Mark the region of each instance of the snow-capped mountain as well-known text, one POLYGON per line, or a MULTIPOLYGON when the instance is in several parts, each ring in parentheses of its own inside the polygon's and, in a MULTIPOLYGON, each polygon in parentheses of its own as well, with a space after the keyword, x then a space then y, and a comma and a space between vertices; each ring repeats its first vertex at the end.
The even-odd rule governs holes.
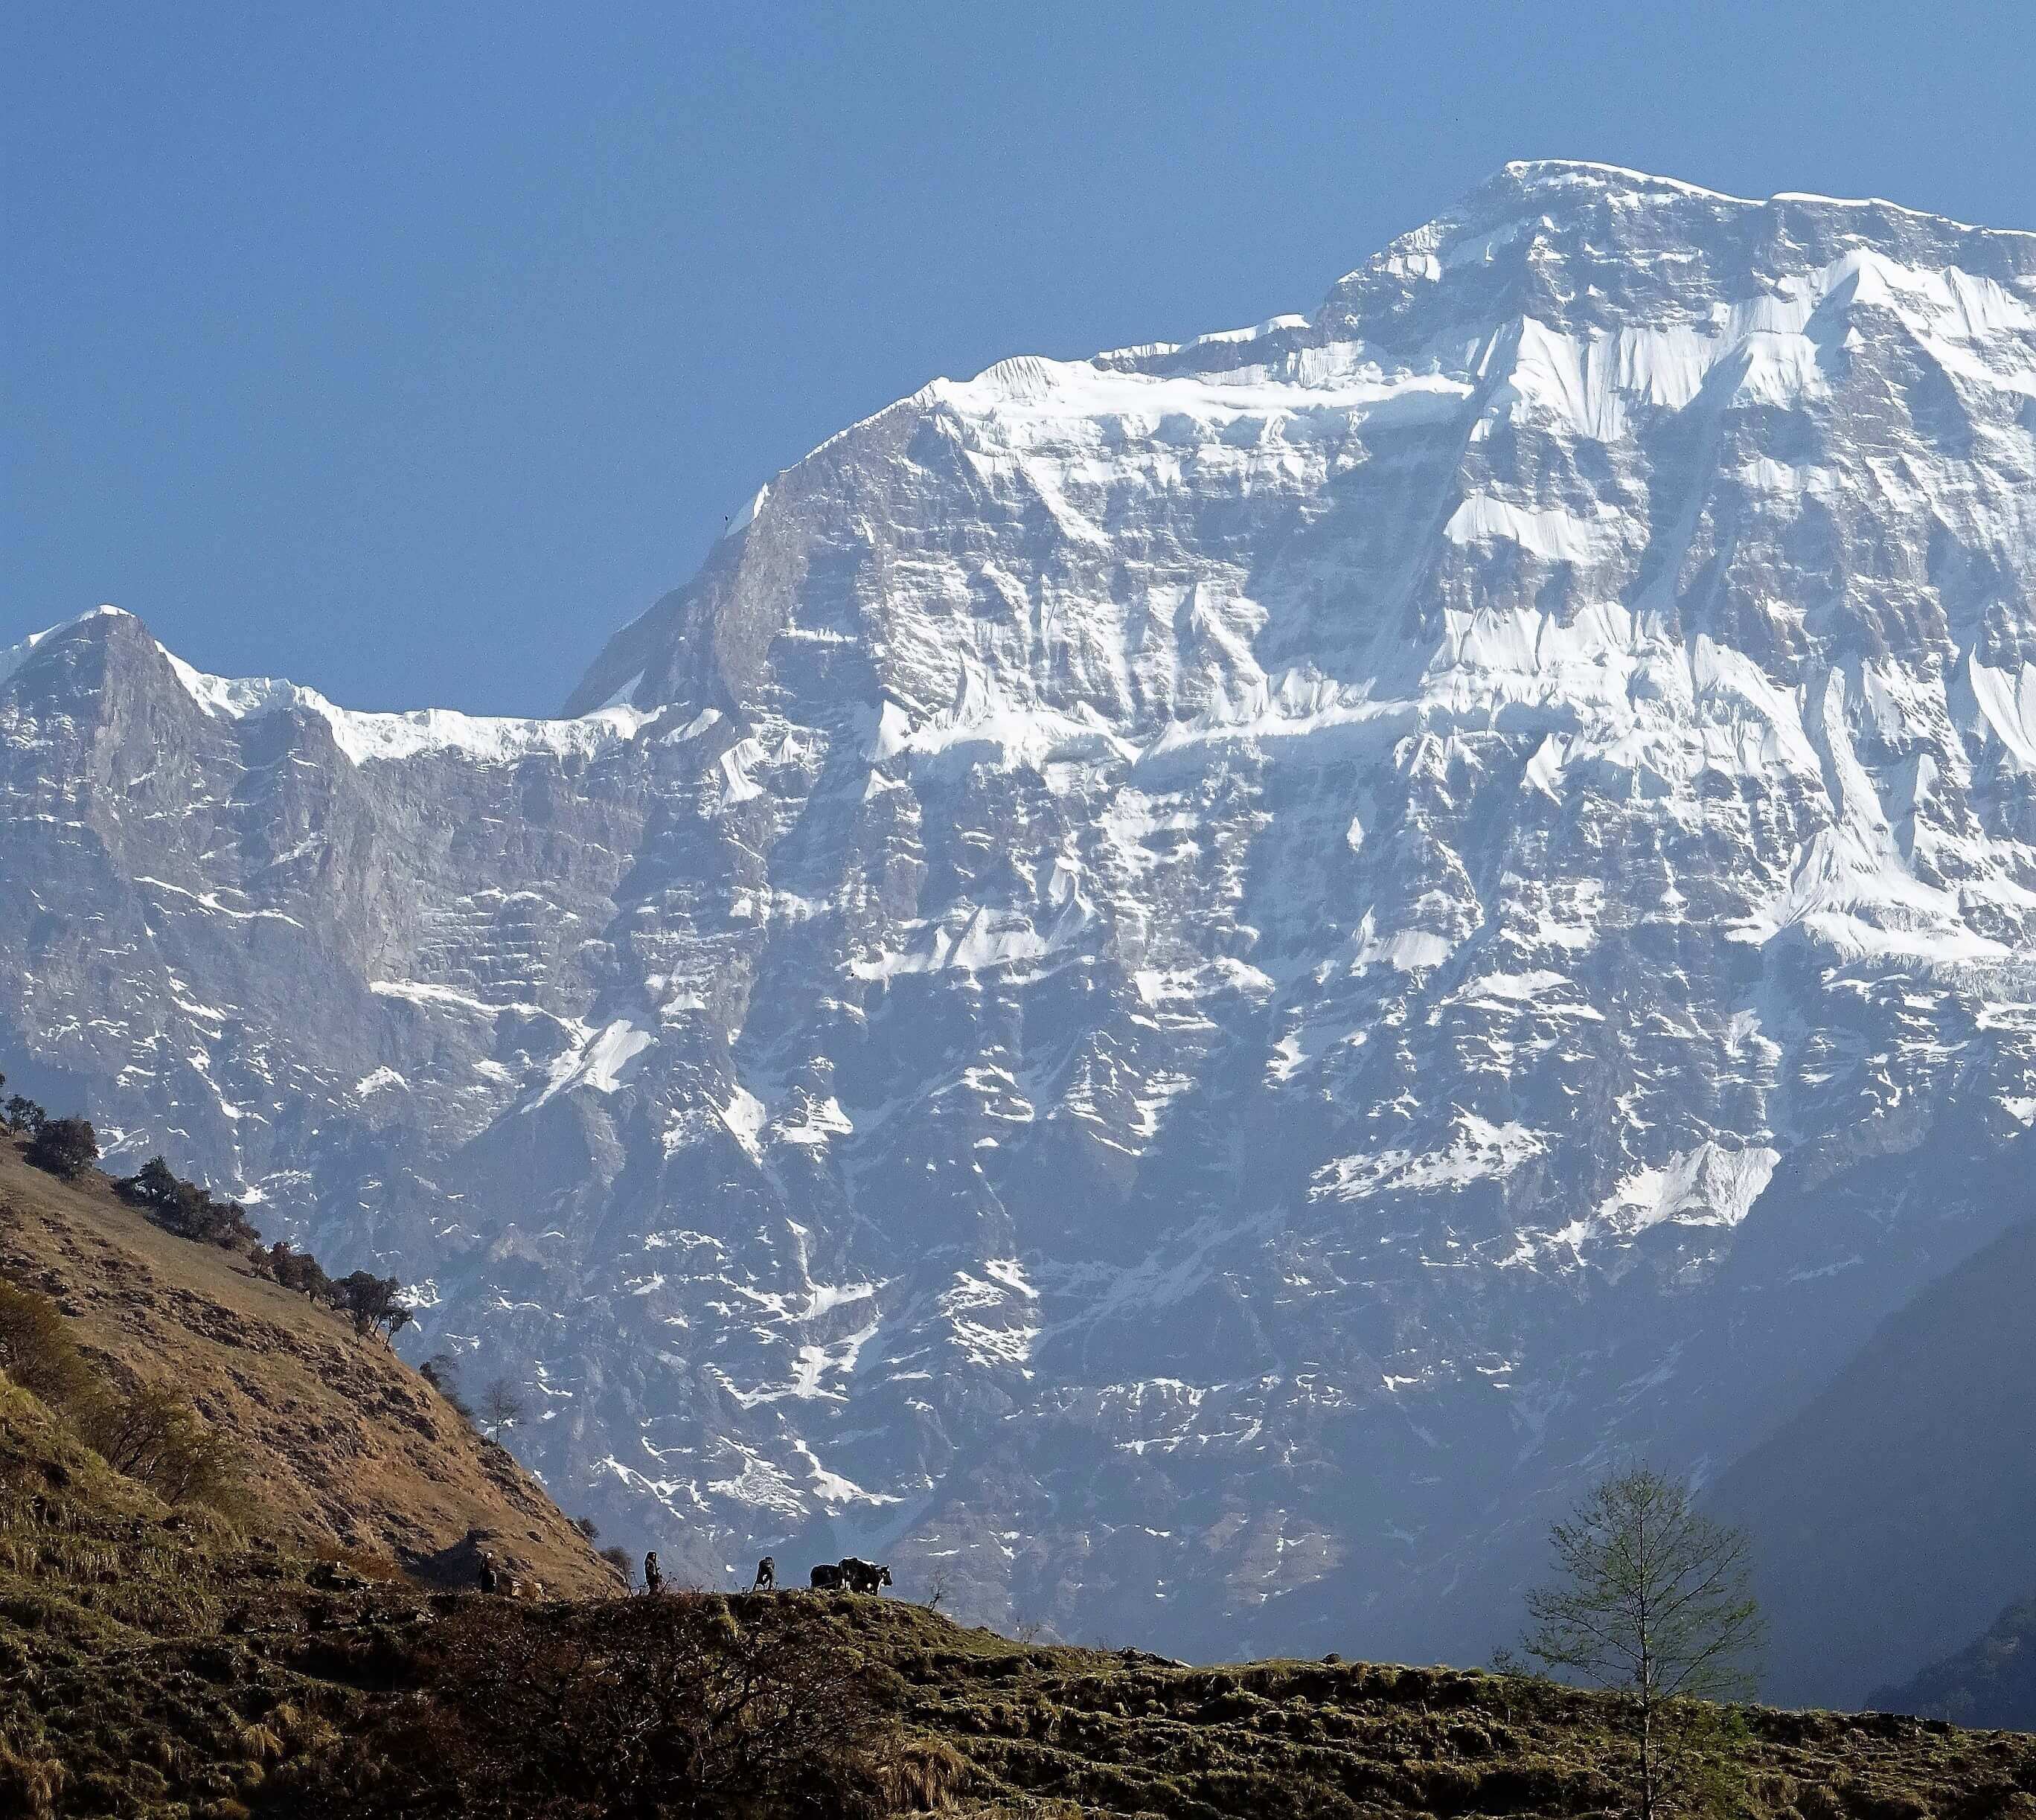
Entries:
POLYGON ((1463 1656, 1512 1628, 1503 1584, 1579 1465, 1625 1445, 1716 1468, 1799 1406, 1888 1311, 2008 1222, 2036 1083, 2036 237, 1808 196, 1751 202, 1601 166, 1522 164, 1364 263, 1310 316, 1071 364, 1024 357, 926 389, 835 437, 761 490, 694 579, 615 637, 556 722, 351 714, 292 685, 205 677, 107 612, 0 658, 0 989, 6 1049, 119 1132, 125 1158, 162 1148, 338 1259, 399 1270, 428 1301, 421 1343, 527 1377, 538 1408, 515 1444, 563 1499, 707 1576, 761 1554, 888 1553, 904 1583, 944 1568, 965 1612, 1212 1653, 1314 1649, 1463 1656))

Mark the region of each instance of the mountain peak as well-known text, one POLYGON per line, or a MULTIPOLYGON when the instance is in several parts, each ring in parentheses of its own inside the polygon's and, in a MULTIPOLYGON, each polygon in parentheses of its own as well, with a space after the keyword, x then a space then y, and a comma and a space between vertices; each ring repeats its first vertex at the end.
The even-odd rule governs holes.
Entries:
POLYGON ((1525 193, 1570 189, 1637 195, 1661 194, 1746 205, 1748 200, 1680 180, 1602 162, 1567 159, 1512 160, 1500 168, 1483 187, 1510 187, 1525 193))
POLYGON ((1016 361, 877 412, 778 476, 688 583, 615 639, 564 724, 346 715, 292 691, 90 663, 1 701, 0 1023, 123 1144, 261 1195, 282 1230, 420 1284, 421 1343, 533 1376, 545 1412, 514 1437, 549 1476, 703 1576, 813 1540, 954 1566, 973 1611, 1162 1632, 1186 1651, 1374 1638, 1482 1655, 1518 1512, 1560 1494, 1579 1462, 1634 1444, 1722 1462, 1786 1415, 1774 1389, 1829 1380, 1880 1316, 1993 1235, 2036 1102, 2036 244, 1871 205, 1743 202, 1601 165, 1525 163, 1373 259, 1308 318, 1092 361, 1016 361))
POLYGON ((8 648, 0 649, 0 685, 4 685, 40 654, 45 654, 62 645, 73 635, 89 630, 99 635, 127 627, 145 631, 135 616, 112 605, 101 605, 84 613, 31 633, 8 648))
POLYGON ((1872 211, 1893 220, 1936 225, 1958 233, 2023 240, 2036 239, 2036 233, 2019 229, 1976 226, 1942 213, 1875 197, 1844 197, 1806 190, 1779 190, 1765 198, 1743 196, 1677 179, 1603 162, 1570 159, 1536 159, 1510 160, 1469 194, 1464 211, 1477 198, 1565 199, 1575 204, 1606 201, 1629 205, 1688 202, 1721 206, 1720 213, 1792 209, 1818 211, 1872 211))

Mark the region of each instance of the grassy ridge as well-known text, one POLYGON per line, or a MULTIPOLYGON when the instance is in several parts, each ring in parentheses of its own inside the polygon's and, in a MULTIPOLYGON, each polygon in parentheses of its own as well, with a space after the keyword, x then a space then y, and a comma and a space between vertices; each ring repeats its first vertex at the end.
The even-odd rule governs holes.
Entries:
MULTIPOLYGON (((680 1664, 672 1709, 689 1715, 730 1664, 760 1662, 801 1682, 794 1711, 847 1701, 821 1733, 850 1747, 793 1765, 805 1792, 755 1814, 937 1811, 984 1816, 1167 1815, 1169 1820, 1266 1820, 1274 1816, 1617 1814, 1625 1752, 1603 1698, 1458 1670, 1290 1662, 1190 1668, 1137 1655, 1020 1645, 894 1600, 801 1593, 536 1604, 428 1589, 287 1553, 203 1513, 173 1512, 103 1468, 32 1397, 0 1380, 0 1812, 299 1816, 503 1812, 592 1820, 587 1792, 616 1773, 609 1709, 638 1698, 656 1664, 680 1664), (583 1722, 559 1692, 579 1679, 595 1690, 583 1722), (491 1807, 488 1789, 522 1788, 514 1805, 491 1807), (530 1687, 541 1710, 501 1706, 530 1687)), ((1731 1748, 1740 1813, 1782 1820, 1975 1820, 2036 1816, 2036 1736, 1967 1731, 1908 1719, 1748 1709, 1731 1748)))

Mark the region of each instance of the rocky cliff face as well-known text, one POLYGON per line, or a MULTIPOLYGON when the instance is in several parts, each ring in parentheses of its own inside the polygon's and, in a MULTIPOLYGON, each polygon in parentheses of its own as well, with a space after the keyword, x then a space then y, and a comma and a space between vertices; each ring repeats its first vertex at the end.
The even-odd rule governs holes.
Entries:
POLYGON ((0 662, 0 989, 9 1049, 66 1080, 136 1156, 160 1146, 347 1261, 375 1260, 423 1285, 427 1343, 527 1374, 539 1404, 518 1446, 554 1487, 697 1570, 849 1546, 951 1575, 965 1609, 1212 1650, 1474 1651, 1506 1630, 1518 1551, 1581 1466, 1627 1445, 1720 1466, 1800 1403, 1891 1307, 2004 1226, 2036 1091, 2036 242, 1867 203, 1736 200, 1597 166, 1527 164, 1367 262, 1313 316, 1070 364, 1024 358, 924 390, 833 439, 761 492, 693 581, 616 637, 556 722, 349 714, 291 687, 200 677, 114 613, 66 626, 0 662))

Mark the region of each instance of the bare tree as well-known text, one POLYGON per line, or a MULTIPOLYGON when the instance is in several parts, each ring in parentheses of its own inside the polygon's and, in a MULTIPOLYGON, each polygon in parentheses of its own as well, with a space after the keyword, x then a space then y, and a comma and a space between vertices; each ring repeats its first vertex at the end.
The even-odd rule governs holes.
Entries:
POLYGON ((526 1412, 525 1401, 514 1385, 506 1377, 498 1377, 489 1381, 482 1393, 480 1407, 481 1418, 492 1439, 498 1440, 502 1429, 521 1421, 526 1412))
POLYGON ((937 1611, 952 1590, 952 1577, 949 1569, 944 1566, 935 1569, 929 1577, 926 1584, 926 1596, 923 1603, 929 1611, 937 1611))
POLYGON ((1751 1698, 1757 1682, 1748 1665, 1764 1630, 1751 1588, 1750 1542, 1743 1532, 1715 1522, 1695 1509, 1688 1484, 1642 1464, 1620 1471, 1597 1484, 1550 1536, 1559 1578, 1529 1594, 1523 1649, 1548 1669, 1630 1694, 1641 1820, 1660 1820, 1691 1767, 1678 1736, 1687 1702, 1751 1698))

